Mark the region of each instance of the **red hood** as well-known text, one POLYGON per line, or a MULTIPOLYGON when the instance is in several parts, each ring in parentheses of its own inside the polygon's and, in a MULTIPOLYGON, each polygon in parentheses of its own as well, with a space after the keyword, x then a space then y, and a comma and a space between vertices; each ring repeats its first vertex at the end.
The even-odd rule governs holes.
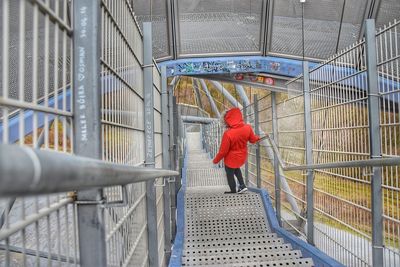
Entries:
POLYGON ((233 108, 228 111, 227 112, 224 118, 227 125, 232 128, 236 128, 240 127, 244 125, 242 114, 239 108, 233 108))

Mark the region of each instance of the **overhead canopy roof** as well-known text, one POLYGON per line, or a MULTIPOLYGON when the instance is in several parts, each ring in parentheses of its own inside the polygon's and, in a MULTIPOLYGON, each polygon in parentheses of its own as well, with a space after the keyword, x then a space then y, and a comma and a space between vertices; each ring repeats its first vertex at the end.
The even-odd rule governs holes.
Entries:
MULTIPOLYGON (((153 21, 153 54, 158 59, 166 59, 199 56, 228 55, 277 55, 285 57, 303 57, 302 31, 303 17, 302 5, 299 0, 131 0, 135 12, 140 23, 149 21, 153 21)), ((400 18, 400 0, 306 0, 304 7, 304 57, 314 59, 324 59, 357 41, 363 33, 363 22, 368 18, 375 18, 379 27, 400 18)))

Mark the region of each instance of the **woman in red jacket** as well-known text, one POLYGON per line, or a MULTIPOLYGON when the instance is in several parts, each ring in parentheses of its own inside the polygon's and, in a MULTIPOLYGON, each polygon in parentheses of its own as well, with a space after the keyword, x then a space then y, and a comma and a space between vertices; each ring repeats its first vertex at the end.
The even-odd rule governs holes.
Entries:
POLYGON ((239 108, 233 108, 225 114, 224 118, 227 128, 223 135, 219 151, 213 161, 216 165, 220 160, 224 159, 225 168, 229 186, 231 191, 226 193, 236 193, 236 183, 234 177, 235 175, 240 183, 238 193, 242 193, 247 191, 240 168, 247 160, 247 141, 254 144, 261 139, 255 135, 250 125, 244 123, 242 114, 239 108))

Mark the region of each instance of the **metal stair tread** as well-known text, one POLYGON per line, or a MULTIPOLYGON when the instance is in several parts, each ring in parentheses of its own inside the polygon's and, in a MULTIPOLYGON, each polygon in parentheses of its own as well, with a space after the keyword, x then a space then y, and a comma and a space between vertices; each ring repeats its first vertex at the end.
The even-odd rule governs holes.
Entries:
POLYGON ((188 267, 193 266, 197 266, 218 267, 313 267, 314 265, 312 259, 308 258, 302 258, 298 259, 285 260, 275 261, 263 261, 251 263, 247 263, 227 264, 212 264, 194 265, 188 264, 182 266, 188 267))
POLYGON ((234 234, 228 235, 221 235, 219 236, 215 235, 203 236, 195 238, 185 238, 185 242, 190 243, 201 243, 205 242, 222 241, 228 241, 233 240, 231 241, 250 240, 262 240, 266 239, 277 238, 278 237, 276 233, 263 233, 265 234, 261 234, 241 235, 234 234))
POLYGON ((206 246, 207 247, 196 247, 196 246, 189 248, 185 246, 186 247, 183 251, 183 255, 199 255, 208 253, 213 254, 223 253, 220 251, 226 251, 226 250, 239 252, 254 253, 263 253, 275 251, 288 251, 292 250, 292 248, 291 244, 285 243, 283 244, 258 245, 251 246, 245 245, 246 246, 236 247, 230 247, 232 246, 224 247, 215 247, 211 248, 206 246))
POLYGON ((299 259, 301 256, 301 252, 297 250, 292 251, 272 251, 268 253, 246 254, 229 253, 225 254, 217 255, 219 254, 213 255, 203 255, 187 256, 183 256, 182 261, 183 263, 192 264, 190 265, 196 264, 203 265, 204 263, 217 264, 234 264, 246 262, 247 263, 253 262, 257 263, 261 261, 273 261, 293 259, 299 259))
POLYGON ((217 241, 201 243, 185 243, 189 246, 190 245, 206 245, 222 247, 224 246, 231 247, 236 247, 249 246, 273 244, 284 244, 284 242, 283 238, 271 238, 273 239, 253 240, 244 240, 224 241, 217 241))

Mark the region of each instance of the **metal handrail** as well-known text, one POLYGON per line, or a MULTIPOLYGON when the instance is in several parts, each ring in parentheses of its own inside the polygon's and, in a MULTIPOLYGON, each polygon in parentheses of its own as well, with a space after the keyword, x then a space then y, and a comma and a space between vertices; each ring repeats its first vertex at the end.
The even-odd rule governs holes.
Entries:
POLYGON ((274 152, 274 154, 277 158, 280 165, 284 171, 305 170, 327 169, 340 168, 368 167, 391 166, 400 165, 400 157, 380 158, 375 158, 364 160, 337 162, 326 163, 306 165, 291 166, 287 166, 282 159, 278 148, 274 140, 268 135, 263 137, 259 140, 268 139, 274 152))
POLYGON ((198 123, 207 124, 220 121, 218 120, 220 119, 204 117, 192 116, 181 116, 183 122, 192 123, 198 123))
POLYGON ((0 147, 0 188, 0 196, 17 196, 45 194, 78 190, 84 190, 92 188, 99 188, 118 185, 123 185, 145 181, 152 180, 159 177, 179 176, 179 172, 164 169, 136 167, 127 165, 104 162, 104 161, 57 152, 33 149, 26 147, 22 147, 15 145, 2 145, 0 147))

